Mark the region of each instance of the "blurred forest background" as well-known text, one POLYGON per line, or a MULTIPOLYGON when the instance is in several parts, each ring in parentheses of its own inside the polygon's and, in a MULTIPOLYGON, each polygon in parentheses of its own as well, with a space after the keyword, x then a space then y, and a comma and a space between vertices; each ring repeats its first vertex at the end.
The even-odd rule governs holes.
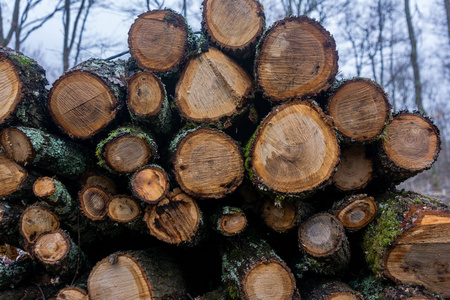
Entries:
MULTIPOLYGON (((307 15, 321 21, 326 29, 334 36, 339 53, 339 79, 357 76, 371 78, 384 87, 395 110, 418 110, 430 115, 441 131, 442 145, 440 156, 433 168, 403 183, 401 187, 445 200, 450 199, 450 88, 450 0, 261 0, 265 10, 267 27, 277 20, 289 15, 307 15)), ((172 8, 185 16, 194 31, 199 31, 201 26, 201 0, 0 0, 0 45, 19 50, 38 61, 46 70, 51 85, 65 70, 90 57, 106 58, 127 50, 127 33, 136 16, 150 9, 172 8)))

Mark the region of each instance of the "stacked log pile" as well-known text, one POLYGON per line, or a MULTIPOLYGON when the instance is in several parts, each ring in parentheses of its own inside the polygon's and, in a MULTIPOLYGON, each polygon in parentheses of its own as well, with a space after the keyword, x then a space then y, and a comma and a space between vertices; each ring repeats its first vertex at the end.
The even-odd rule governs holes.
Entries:
POLYGON ((64 73, 47 92, 44 71, 35 61, 8 48, 0 48, 0 198, 0 242, 5 245, 4 263, 0 265, 0 299, 33 299, 39 297, 68 299, 435 299, 450 297, 450 208, 434 199, 394 188, 397 184, 433 166, 440 149, 440 133, 430 118, 416 112, 392 112, 385 90, 371 79, 357 78, 337 81, 338 57, 333 37, 317 22, 307 17, 288 17, 265 29, 264 9, 257 0, 204 0, 201 35, 195 35, 180 15, 172 10, 151 10, 137 17, 129 32, 130 60, 89 59, 64 73))

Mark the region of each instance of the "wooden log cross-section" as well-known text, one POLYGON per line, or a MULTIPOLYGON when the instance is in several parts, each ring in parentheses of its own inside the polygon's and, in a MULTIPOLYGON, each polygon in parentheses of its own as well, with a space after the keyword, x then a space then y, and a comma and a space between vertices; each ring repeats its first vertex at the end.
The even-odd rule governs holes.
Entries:
POLYGON ((135 172, 130 180, 130 189, 133 195, 137 198, 147 203, 151 204, 155 204, 161 200, 166 196, 169 191, 169 178, 166 172, 162 167, 155 165, 148 165, 141 168, 135 172))

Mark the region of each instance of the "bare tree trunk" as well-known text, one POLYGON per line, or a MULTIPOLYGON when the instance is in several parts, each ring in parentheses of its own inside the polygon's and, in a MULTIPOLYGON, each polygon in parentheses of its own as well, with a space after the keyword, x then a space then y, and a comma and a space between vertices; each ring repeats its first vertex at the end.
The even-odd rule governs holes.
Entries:
POLYGON ((422 85, 420 77, 420 73, 417 54, 417 44, 413 26, 410 11, 409 0, 405 0, 405 10, 406 18, 408 29, 409 37, 411 45, 411 55, 410 53, 412 68, 413 66, 414 77, 415 97, 415 101, 417 108, 420 112, 424 112, 422 100, 422 85))
POLYGON ((444 0, 445 7, 447 20, 448 34, 449 40, 449 44, 450 42, 450 0, 444 0))

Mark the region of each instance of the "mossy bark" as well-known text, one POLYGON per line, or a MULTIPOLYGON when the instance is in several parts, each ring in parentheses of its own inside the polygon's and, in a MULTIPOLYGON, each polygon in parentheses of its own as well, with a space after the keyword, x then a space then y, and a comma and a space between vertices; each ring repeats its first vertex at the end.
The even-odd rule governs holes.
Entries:
POLYGON ((18 205, 14 205, 9 203, 5 201, 0 201, 0 244, 6 243, 12 245, 16 246, 20 246, 22 240, 19 231, 19 227, 20 216, 25 208, 18 205))
POLYGON ((13 288, 18 285, 29 277, 30 277, 36 267, 36 263, 28 257, 22 261, 15 261, 8 265, 0 265, 0 290, 4 290, 8 289, 13 288))

